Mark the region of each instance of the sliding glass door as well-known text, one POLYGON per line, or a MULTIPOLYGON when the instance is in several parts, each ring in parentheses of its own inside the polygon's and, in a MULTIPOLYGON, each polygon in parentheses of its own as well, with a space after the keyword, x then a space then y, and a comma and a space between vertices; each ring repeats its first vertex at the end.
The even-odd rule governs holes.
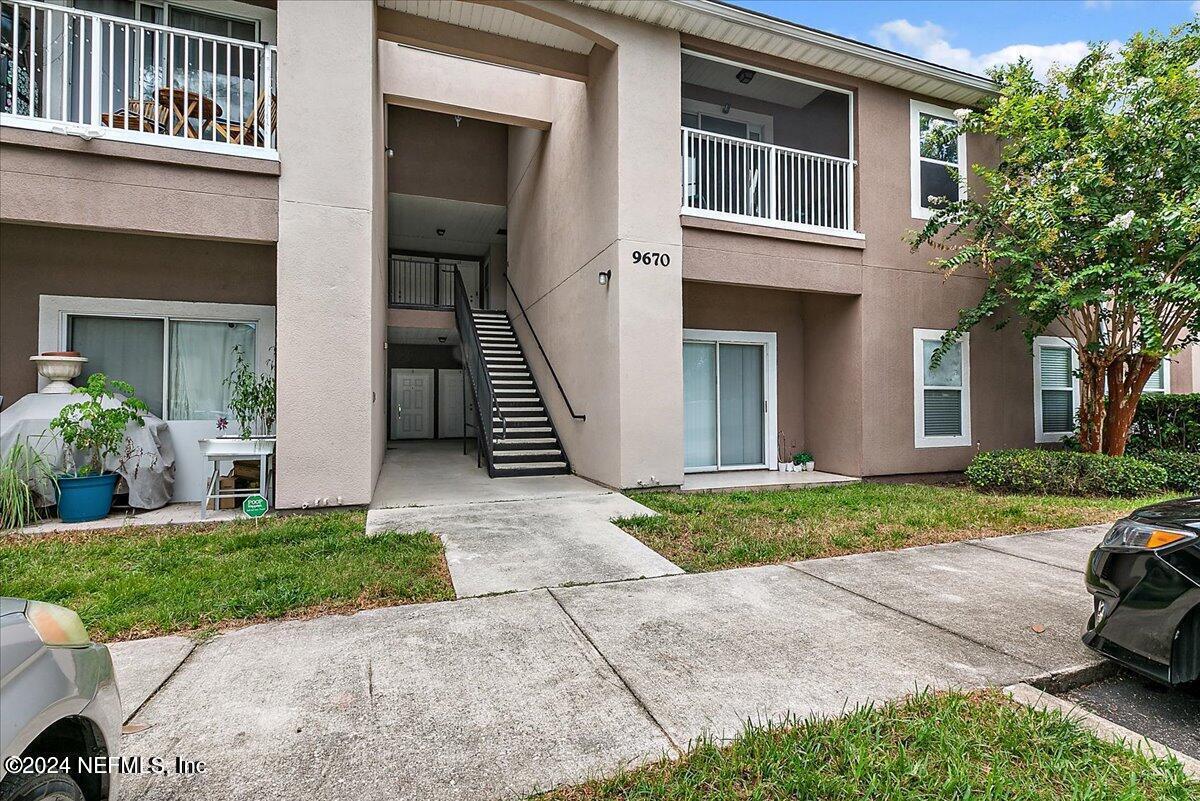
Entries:
POLYGON ((767 466, 768 421, 767 374, 773 371, 773 365, 768 366, 767 343, 686 340, 684 344, 684 453, 686 470, 711 470, 761 468, 767 466))

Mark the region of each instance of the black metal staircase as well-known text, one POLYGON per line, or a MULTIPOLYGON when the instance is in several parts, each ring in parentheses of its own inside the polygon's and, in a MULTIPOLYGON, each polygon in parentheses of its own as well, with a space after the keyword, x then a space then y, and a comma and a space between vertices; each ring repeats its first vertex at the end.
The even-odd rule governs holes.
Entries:
POLYGON ((475 404, 475 429, 479 457, 493 477, 568 474, 571 467, 508 317, 504 312, 472 309, 460 273, 455 269, 455 320, 462 344, 465 375, 475 404))

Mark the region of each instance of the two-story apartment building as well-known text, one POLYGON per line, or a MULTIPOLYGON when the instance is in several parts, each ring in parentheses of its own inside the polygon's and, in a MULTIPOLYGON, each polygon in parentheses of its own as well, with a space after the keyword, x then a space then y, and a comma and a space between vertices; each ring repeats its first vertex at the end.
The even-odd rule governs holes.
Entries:
MULTIPOLYGON (((1018 331, 975 331, 934 370, 928 364, 932 343, 983 290, 979 275, 943 276, 901 239, 928 215, 928 197, 964 192, 947 169, 996 158, 996 143, 968 137, 934 149, 924 135, 994 91, 988 80, 709 0, 341 0, 64 0, 1 0, 3 31, 0 160, 0 392, 10 401, 38 387, 29 354, 78 349, 95 369, 130 381, 170 428, 178 456, 177 498, 199 498, 203 467, 194 442, 213 433, 229 397, 222 383, 237 345, 278 375, 277 502, 282 507, 370 502, 390 439, 465 437, 478 439, 492 475, 570 470, 611 487, 681 485, 686 472, 763 469, 803 447, 824 470, 858 476, 961 470, 977 450, 1055 441, 1070 430, 1076 393, 1065 343, 1045 338, 1031 355, 1018 331)), ((1197 358, 1186 352, 1153 379, 1162 390, 1191 391, 1197 358)))

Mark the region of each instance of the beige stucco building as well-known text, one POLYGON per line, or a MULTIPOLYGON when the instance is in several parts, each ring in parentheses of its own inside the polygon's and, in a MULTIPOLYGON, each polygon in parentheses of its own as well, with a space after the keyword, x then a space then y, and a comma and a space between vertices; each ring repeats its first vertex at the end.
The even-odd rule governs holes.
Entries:
MULTIPOLYGON (((1069 430, 1076 393, 1062 341, 1040 340, 1031 354, 1017 330, 977 330, 934 371, 926 362, 932 344, 983 291, 979 275, 943 276, 902 240, 928 214, 928 196, 961 193, 949 169, 996 158, 995 143, 967 137, 941 149, 922 144, 922 134, 993 90, 982 78, 706 0, 347 0, 331 1, 1 0, 6 40, 0 142, 0 391, 8 403, 38 387, 28 356, 44 350, 85 350, 90 368, 129 379, 171 428, 180 456, 179 500, 199 497, 202 465, 191 463, 196 437, 216 434, 232 344, 248 349, 263 370, 273 360, 278 378, 276 499, 281 508, 370 503, 389 441, 465 437, 479 442, 493 475, 569 470, 612 487, 680 486, 687 472, 768 469, 802 448, 814 454, 819 469, 856 476, 960 470, 978 450, 1055 441, 1069 430)), ((1167 391, 1192 391, 1196 356, 1177 356, 1154 381, 1167 391)))

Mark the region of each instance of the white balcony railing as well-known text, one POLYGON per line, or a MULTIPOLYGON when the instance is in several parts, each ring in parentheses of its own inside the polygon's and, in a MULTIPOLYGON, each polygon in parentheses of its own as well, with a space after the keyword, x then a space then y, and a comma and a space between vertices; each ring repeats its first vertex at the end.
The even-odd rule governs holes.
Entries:
POLYGON ((14 126, 246 156, 276 158, 274 47, 26 0, 0 0, 0 69, 3 73, 3 93, 0 97, 0 123, 14 126))
POLYGON ((823 233, 859 236, 854 230, 854 160, 803 151, 682 127, 683 214, 823 233))

